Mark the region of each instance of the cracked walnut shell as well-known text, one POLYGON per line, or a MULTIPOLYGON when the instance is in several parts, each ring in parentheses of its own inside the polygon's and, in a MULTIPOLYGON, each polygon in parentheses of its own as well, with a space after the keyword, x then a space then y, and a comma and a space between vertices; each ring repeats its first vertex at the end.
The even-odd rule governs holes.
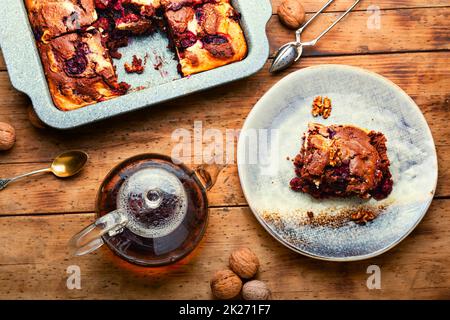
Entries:
POLYGON ((231 269, 239 276, 244 279, 249 279, 253 277, 257 272, 259 268, 259 261, 257 257, 254 252, 247 248, 242 248, 232 252, 229 259, 229 264, 231 269))

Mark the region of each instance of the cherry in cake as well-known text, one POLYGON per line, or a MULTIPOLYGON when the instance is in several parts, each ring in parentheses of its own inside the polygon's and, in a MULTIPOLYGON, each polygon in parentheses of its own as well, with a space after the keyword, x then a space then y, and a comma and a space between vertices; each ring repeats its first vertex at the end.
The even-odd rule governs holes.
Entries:
POLYGON ((208 2, 217 2, 221 0, 160 0, 161 5, 167 10, 178 10, 183 7, 193 7, 208 2))
POLYGON ((127 91, 128 88, 126 84, 118 83, 113 64, 101 42, 101 36, 99 32, 72 33, 58 37, 46 43, 38 43, 40 53, 48 83, 55 105, 62 110, 72 110, 95 102, 107 100, 120 95, 127 91))
POLYGON ((326 126, 319 124, 311 123, 304 137, 303 145, 300 152, 296 157, 294 161, 296 177, 291 180, 290 185, 292 190, 310 194, 316 198, 360 196, 359 197, 365 199, 372 197, 378 201, 387 198, 393 189, 393 180, 389 169, 390 163, 387 155, 386 138, 382 133, 364 130, 351 125, 336 125, 326 126))

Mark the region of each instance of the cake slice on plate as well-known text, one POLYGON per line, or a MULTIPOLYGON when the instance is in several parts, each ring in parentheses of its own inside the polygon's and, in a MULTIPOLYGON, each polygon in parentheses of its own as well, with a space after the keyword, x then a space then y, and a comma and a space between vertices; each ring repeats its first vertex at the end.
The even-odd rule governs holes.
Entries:
POLYGON ((296 177, 291 180, 290 185, 293 190, 307 193, 316 198, 324 198, 332 196, 342 197, 357 196, 366 199, 371 197, 380 200, 388 197, 392 190, 393 184, 392 177, 389 169, 390 163, 387 155, 386 138, 382 133, 366 130, 350 125, 337 125, 325 126, 320 124, 310 123, 304 136, 303 146, 294 161, 296 177))

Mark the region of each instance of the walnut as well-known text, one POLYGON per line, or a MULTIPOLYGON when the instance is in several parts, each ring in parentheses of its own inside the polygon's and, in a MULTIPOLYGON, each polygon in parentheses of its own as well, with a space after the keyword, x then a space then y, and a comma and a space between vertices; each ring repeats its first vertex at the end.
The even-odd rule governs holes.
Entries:
POLYGON ((243 279, 249 279, 253 277, 257 272, 259 268, 259 261, 256 255, 250 249, 246 248, 241 248, 231 253, 229 260, 229 264, 231 269, 243 279))
POLYGON ((271 292, 267 286, 265 282, 257 280, 253 280, 244 284, 242 291, 242 297, 246 300, 269 300, 271 295, 271 292))
POLYGON ((331 101, 328 97, 322 98, 322 96, 316 96, 314 100, 312 106, 312 115, 315 117, 321 116, 325 119, 329 118, 330 114, 331 116, 332 106, 331 101))
POLYGON ((312 114, 315 118, 316 117, 320 115, 321 115, 323 106, 322 99, 322 97, 320 96, 317 97, 316 96, 313 102, 312 109, 312 114))
POLYGON ((305 11, 300 1, 298 0, 284 0, 281 4, 278 9, 278 16, 283 25, 289 28, 293 29, 297 29, 304 23, 305 19, 305 11))
POLYGON ((47 127, 39 118, 31 105, 28 108, 28 118, 31 124, 35 127, 39 129, 43 129, 47 127))
POLYGON ((129 74, 134 73, 138 74, 142 74, 145 70, 145 68, 143 64, 143 60, 135 55, 133 55, 132 62, 131 64, 127 62, 124 65, 125 71, 129 74))
POLYGON ((377 214, 371 211, 362 209, 355 212, 351 215, 351 220, 355 221, 358 224, 364 225, 365 224, 368 222, 372 221, 376 218, 377 214))
POLYGON ((15 130, 10 124, 2 122, 0 122, 0 150, 3 151, 8 150, 12 148, 15 142, 16 137, 15 130))
POLYGON ((211 289, 213 294, 216 298, 225 300, 226 299, 231 299, 235 297, 240 293, 242 286, 242 282, 240 278, 236 274, 230 270, 226 269, 221 271, 216 272, 210 282, 211 289))
POLYGON ((329 118, 329 117, 331 114, 332 109, 331 100, 327 97, 325 97, 323 101, 323 106, 322 117, 325 119, 329 118))

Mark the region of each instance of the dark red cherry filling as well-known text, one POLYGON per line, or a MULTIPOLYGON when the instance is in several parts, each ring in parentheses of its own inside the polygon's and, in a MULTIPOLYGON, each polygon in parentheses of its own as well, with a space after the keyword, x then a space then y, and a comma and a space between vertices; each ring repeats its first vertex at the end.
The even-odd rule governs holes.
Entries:
POLYGON ((297 191, 301 191, 303 186, 301 178, 295 177, 290 181, 290 186, 292 190, 297 191))
POLYGON ((384 178, 379 184, 375 190, 372 193, 373 198, 377 200, 381 200, 387 198, 392 191, 393 189, 393 182, 391 174, 388 170, 387 172, 384 173, 384 178))
POLYGON ((328 132, 330 140, 331 139, 333 139, 336 134, 336 131, 331 128, 327 128, 327 132, 328 132))
POLYGON ((123 16, 124 10, 123 4, 125 2, 122 0, 95 0, 95 6, 97 9, 104 10, 111 9, 120 12, 123 16))
POLYGON ((104 10, 108 8, 112 7, 114 1, 112 0, 95 0, 95 6, 97 9, 101 9, 104 10))
POLYGON ((77 46, 75 51, 75 55, 71 58, 65 61, 65 72, 70 76, 74 76, 82 74, 86 69, 88 64, 88 60, 86 56, 86 55, 90 53, 89 47, 86 43, 82 42, 80 42, 77 46))
POLYGON ((132 13, 129 13, 124 16, 115 20, 116 25, 123 23, 130 23, 139 21, 140 19, 136 14, 132 13))
POLYGON ((87 54, 91 53, 90 49, 87 43, 83 42, 79 42, 76 48, 76 53, 79 54, 87 55, 87 54))
POLYGON ((66 73, 70 76, 73 76, 81 74, 86 70, 88 62, 86 57, 83 55, 75 55, 74 57, 70 59, 65 62, 65 69, 66 73))
POLYGON ((350 176, 350 171, 349 164, 342 164, 341 166, 333 168, 332 175, 336 176, 339 180, 347 180, 350 176))
POLYGON ((179 35, 178 36, 177 46, 182 49, 186 49, 194 45, 197 41, 198 40, 196 35, 189 31, 179 35))
POLYGON ((100 17, 93 25, 94 27, 98 29, 102 29, 105 32, 110 32, 112 29, 112 23, 109 18, 104 17, 100 17))
POLYGON ((201 40, 204 44, 208 44, 217 45, 223 44, 228 42, 228 40, 225 36, 221 35, 205 35, 201 40))
POLYGON ((44 32, 42 28, 41 27, 37 27, 33 29, 33 33, 34 35, 36 40, 39 41, 41 40, 44 34, 44 32))
POLYGON ((195 16, 199 23, 200 22, 203 20, 204 14, 204 10, 202 8, 198 8, 195 12, 195 16))

